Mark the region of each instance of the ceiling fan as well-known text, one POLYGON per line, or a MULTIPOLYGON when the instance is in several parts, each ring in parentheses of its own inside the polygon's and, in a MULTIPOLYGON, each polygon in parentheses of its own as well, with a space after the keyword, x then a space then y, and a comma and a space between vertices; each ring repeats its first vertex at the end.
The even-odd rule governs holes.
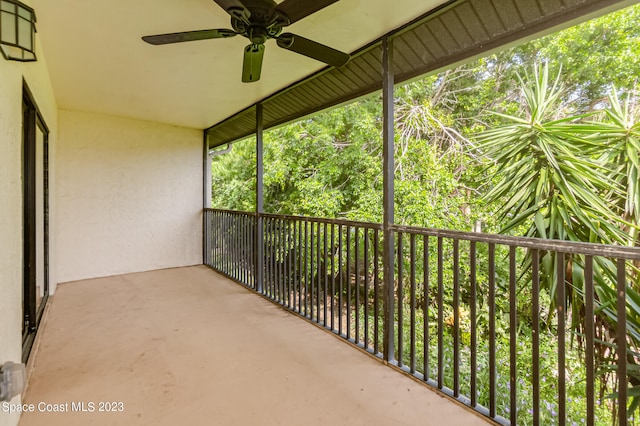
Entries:
POLYGON ((214 29, 182 32, 145 36, 141 38, 146 42, 155 45, 159 45, 209 39, 228 38, 240 35, 249 39, 251 43, 245 47, 242 77, 242 82, 254 82, 260 79, 264 52, 265 48, 264 43, 269 39, 275 39, 279 47, 295 52, 335 67, 344 66, 350 59, 349 55, 340 51, 292 33, 282 33, 282 29, 338 1, 339 0, 285 0, 279 4, 272 0, 213 0, 231 16, 231 25, 233 29, 214 29))

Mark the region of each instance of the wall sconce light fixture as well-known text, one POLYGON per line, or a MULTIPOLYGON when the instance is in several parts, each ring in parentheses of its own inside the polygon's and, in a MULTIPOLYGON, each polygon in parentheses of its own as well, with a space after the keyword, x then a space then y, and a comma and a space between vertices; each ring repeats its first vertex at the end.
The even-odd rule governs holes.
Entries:
POLYGON ((0 0, 0 49, 5 59, 25 62, 36 61, 35 48, 35 24, 36 20, 35 13, 33 9, 16 0, 0 0))

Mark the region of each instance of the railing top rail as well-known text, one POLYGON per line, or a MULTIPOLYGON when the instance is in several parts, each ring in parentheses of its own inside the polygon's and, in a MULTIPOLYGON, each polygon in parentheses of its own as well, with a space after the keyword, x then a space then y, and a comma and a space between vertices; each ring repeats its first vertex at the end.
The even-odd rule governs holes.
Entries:
POLYGON ((250 216, 257 216, 259 215, 255 212, 241 211, 237 210, 221 209, 207 208, 202 209, 206 212, 213 212, 228 213, 245 215, 250 216))
MULTIPOLYGON (((392 231, 436 237, 441 237, 454 239, 509 246, 514 246, 545 251, 552 251, 573 254, 640 260, 640 247, 633 247, 546 239, 526 237, 520 237, 473 232, 399 225, 392 225, 392 231)), ((382 224, 349 220, 273 214, 219 209, 203 209, 209 211, 278 219, 294 220, 350 226, 372 229, 383 230, 382 224)))
POLYGON ((594 256, 601 256, 611 258, 622 258, 627 259, 640 260, 640 247, 632 247, 602 244, 547 239, 527 237, 520 237, 472 232, 468 232, 440 229, 397 225, 393 225, 392 229, 397 232, 410 233, 436 237, 444 237, 454 239, 496 244, 510 246, 514 246, 545 251, 552 251, 570 254, 580 254, 594 256))
POLYGON ((220 209, 203 209, 206 211, 256 216, 267 218, 293 220, 340 225, 372 229, 383 230, 382 224, 342 219, 335 219, 314 217, 293 215, 288 215, 265 213, 259 214, 255 212, 248 212, 220 209))

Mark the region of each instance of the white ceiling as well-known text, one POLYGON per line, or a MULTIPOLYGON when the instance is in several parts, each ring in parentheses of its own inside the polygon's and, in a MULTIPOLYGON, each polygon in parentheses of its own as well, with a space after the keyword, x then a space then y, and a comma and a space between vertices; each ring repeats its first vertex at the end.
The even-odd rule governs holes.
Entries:
MULTIPOLYGON (((284 87, 324 67, 321 63, 279 48, 273 39, 267 42, 261 79, 258 83, 241 84, 243 48, 249 41, 241 36, 229 39, 206 40, 152 47, 139 38, 146 35, 215 28, 230 28, 230 16, 211 0, 31 0, 38 19, 37 28, 48 66, 59 108, 129 117, 201 129, 210 126, 284 87)), ((441 4, 443 0, 342 0, 290 26, 286 30, 349 53, 441 4)))

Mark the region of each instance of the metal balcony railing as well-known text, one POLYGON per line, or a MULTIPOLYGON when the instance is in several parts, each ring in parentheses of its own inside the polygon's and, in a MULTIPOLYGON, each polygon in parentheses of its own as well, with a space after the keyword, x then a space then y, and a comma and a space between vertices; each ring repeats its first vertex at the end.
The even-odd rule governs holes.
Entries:
POLYGON ((631 306, 631 280, 637 281, 640 248, 601 245, 400 226, 387 230, 395 245, 393 257, 383 255, 384 228, 379 224, 339 220, 206 209, 204 242, 205 264, 341 337, 502 424, 633 424, 636 417, 631 401, 636 391, 629 391, 640 371, 639 358, 627 334, 638 332, 626 320, 639 312, 631 306))

